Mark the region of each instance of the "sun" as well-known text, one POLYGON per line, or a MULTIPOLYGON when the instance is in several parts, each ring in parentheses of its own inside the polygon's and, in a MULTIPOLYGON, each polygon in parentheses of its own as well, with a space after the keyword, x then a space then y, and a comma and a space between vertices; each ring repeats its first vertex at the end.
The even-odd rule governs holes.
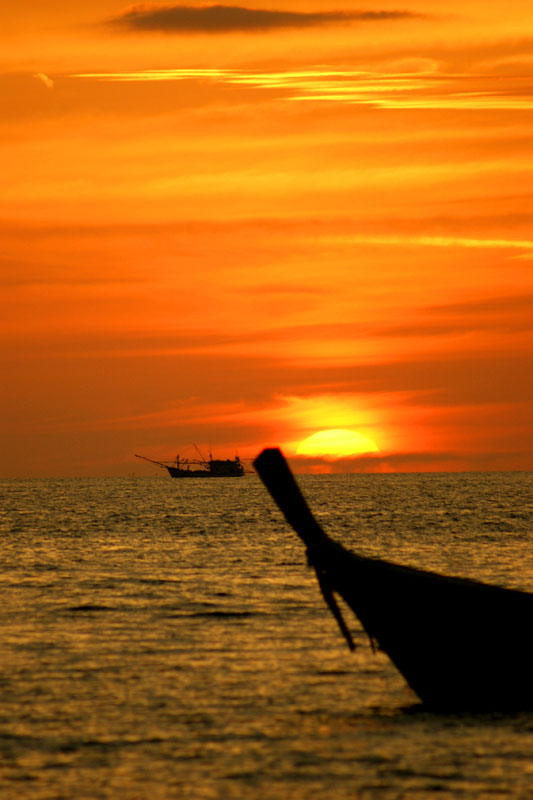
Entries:
POLYGON ((346 429, 329 429, 314 433, 302 441, 296 449, 296 455, 302 455, 332 458, 340 458, 379 452, 377 445, 368 437, 358 432, 346 429))

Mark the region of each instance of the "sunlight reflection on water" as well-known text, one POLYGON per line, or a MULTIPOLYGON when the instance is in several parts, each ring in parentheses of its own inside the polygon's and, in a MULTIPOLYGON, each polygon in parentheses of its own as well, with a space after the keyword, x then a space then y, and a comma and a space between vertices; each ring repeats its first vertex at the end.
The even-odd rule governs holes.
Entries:
MULTIPOLYGON (((165 479, 2 481, 0 577, 3 589, 0 685, 0 791, 2 798, 194 798, 397 798, 415 793, 420 797, 526 797, 532 776, 533 714, 438 717, 423 711, 383 654, 373 655, 357 621, 349 619, 358 648, 350 655, 324 607, 300 544, 253 475, 239 480, 177 481, 165 479)), ((456 475, 306 476, 301 482, 323 526, 339 540, 364 554, 533 590, 533 508, 530 473, 456 475)))

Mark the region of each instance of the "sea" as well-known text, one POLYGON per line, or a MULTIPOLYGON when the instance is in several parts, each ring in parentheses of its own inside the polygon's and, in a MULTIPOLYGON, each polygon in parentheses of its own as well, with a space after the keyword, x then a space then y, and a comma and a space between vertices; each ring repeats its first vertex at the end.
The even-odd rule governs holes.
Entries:
MULTIPOLYGON (((114 479, 5 480, 0 482, 0 798, 22 800, 348 800, 533 798, 533 713, 437 714, 424 708, 383 653, 373 653, 362 627, 349 609, 344 613, 357 647, 351 654, 321 596, 301 545, 255 474, 238 479, 176 480, 161 476, 114 479)), ((299 482, 323 529, 354 552, 533 592, 533 472, 300 476, 299 482)), ((494 628, 494 647, 514 651, 503 630, 494 628)))

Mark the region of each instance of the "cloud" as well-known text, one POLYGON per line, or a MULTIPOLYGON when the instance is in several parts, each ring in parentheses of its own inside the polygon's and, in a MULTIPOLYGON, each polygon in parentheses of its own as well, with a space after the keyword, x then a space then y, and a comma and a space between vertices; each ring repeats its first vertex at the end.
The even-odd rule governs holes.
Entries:
POLYGON ((54 85, 54 81, 45 74, 43 73, 38 73, 33 76, 44 84, 47 89, 53 89, 54 85))
POLYGON ((464 461, 464 454, 449 452, 400 452, 402 453, 373 454, 336 458, 315 457, 292 455, 289 460, 293 469, 296 473, 323 473, 338 474, 358 472, 366 473, 442 471, 444 469, 452 471, 458 468, 455 464, 464 461))
POLYGON ((439 305, 429 307, 430 311, 439 313, 468 314, 482 315, 487 314, 494 314, 501 315, 507 312, 513 314, 523 311, 530 312, 533 308, 533 293, 526 293, 517 295, 506 295, 439 305))
POLYGON ((531 320, 533 316, 533 294, 528 293, 521 295, 513 295, 492 297, 476 300, 430 306, 423 309, 430 318, 421 318, 408 324, 379 327, 373 331, 373 335, 394 338, 400 336, 405 337, 448 336, 453 334, 478 331, 487 332, 527 332, 531 330, 531 320))
POLYGON ((225 5, 210 5, 195 7, 182 5, 166 6, 144 3, 131 6, 110 22, 138 31, 157 31, 183 33, 215 33, 267 31, 274 29, 314 27, 338 23, 347 23, 357 21, 384 21, 419 18, 423 15, 407 11, 349 11, 299 12, 249 8, 225 5))
POLYGON ((477 471, 527 470, 529 466, 529 454, 516 449, 503 452, 452 452, 410 452, 390 453, 382 455, 367 455, 333 460, 317 457, 313 458, 297 456, 290 456, 289 461, 294 472, 298 474, 304 474, 389 473, 450 472, 477 471))

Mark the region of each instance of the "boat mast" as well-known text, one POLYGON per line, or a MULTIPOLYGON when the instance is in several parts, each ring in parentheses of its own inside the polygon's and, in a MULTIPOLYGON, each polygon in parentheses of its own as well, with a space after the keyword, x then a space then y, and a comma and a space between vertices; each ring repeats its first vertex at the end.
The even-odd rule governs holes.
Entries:
POLYGON ((204 456, 199 449, 196 444, 193 443, 193 445, 195 449, 199 455, 202 462, 206 464, 209 463, 208 461, 204 456))

